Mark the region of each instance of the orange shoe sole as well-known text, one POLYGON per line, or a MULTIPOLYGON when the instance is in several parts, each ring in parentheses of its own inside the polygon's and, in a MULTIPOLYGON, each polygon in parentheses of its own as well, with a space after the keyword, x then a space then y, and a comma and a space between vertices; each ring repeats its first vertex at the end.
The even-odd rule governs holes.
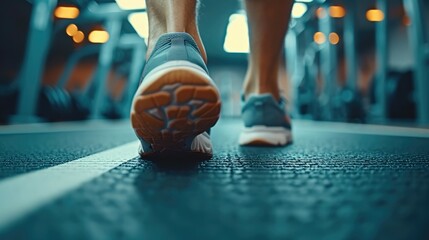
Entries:
POLYGON ((151 76, 142 83, 137 91, 133 101, 131 112, 131 123, 138 137, 150 143, 154 152, 183 150, 187 142, 215 125, 220 115, 221 105, 219 92, 212 81, 208 76, 194 69, 187 67, 174 67, 176 68, 162 70, 151 76))

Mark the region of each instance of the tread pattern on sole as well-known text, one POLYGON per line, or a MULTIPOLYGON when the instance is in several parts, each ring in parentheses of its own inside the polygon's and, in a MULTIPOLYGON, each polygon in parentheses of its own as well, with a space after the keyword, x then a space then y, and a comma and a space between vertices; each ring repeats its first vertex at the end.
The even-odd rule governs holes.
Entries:
POLYGON ((169 72, 159 77, 154 84, 135 96, 131 117, 132 126, 138 136, 151 144, 153 151, 178 150, 183 147, 187 139, 194 137, 215 125, 219 117, 221 108, 220 97, 216 88, 205 80, 200 75, 184 70, 178 70, 169 72))

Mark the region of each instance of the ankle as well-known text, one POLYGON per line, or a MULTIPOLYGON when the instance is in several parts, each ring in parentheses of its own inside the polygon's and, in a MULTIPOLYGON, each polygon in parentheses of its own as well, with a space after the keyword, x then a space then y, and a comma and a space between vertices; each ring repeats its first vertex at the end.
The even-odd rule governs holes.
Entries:
POLYGON ((247 98, 251 95, 271 94, 274 98, 274 99, 279 100, 280 98, 280 93, 279 88, 277 82, 277 77, 271 78, 263 78, 247 75, 243 86, 243 91, 245 98, 247 98), (266 79, 270 79, 270 81, 264 80, 266 79))

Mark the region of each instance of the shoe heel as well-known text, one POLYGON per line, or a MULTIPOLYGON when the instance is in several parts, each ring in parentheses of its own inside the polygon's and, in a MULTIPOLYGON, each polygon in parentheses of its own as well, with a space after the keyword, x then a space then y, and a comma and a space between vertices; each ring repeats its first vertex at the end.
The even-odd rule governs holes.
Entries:
POLYGON ((152 84, 143 89, 139 89, 138 93, 134 98, 131 115, 131 123, 136 133, 139 137, 152 144, 153 150, 158 151, 168 149, 177 149, 189 147, 185 145, 196 136, 214 126, 219 118, 221 108, 220 97, 219 93, 216 87, 212 84, 210 79, 205 79, 205 76, 190 69, 182 68, 181 69, 167 70, 162 74, 158 75, 156 80, 152 80, 152 84))
POLYGON ((254 126, 250 128, 245 128, 241 133, 239 139, 239 144, 243 146, 283 146, 292 143, 292 135, 291 130, 281 127, 254 126))

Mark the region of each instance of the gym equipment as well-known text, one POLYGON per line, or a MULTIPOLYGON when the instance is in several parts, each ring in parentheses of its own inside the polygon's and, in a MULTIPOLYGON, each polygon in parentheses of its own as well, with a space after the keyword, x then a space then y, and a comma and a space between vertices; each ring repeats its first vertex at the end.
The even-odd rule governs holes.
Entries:
MULTIPOLYGON (((388 52, 389 41, 388 34, 388 17, 385 17, 384 19, 376 23, 376 27, 375 31, 376 35, 376 58, 377 66, 375 88, 376 104, 373 112, 381 119, 385 119, 387 112, 386 86, 388 62, 389 53, 388 52)), ((389 1, 387 0, 377 0, 377 8, 384 13, 388 13, 389 1)))
POLYGON ((353 89, 349 87, 345 87, 340 90, 339 95, 336 95, 336 101, 338 104, 338 112, 341 115, 337 118, 347 122, 362 123, 366 123, 366 112, 365 110, 362 96, 358 92, 353 89))
POLYGON ((128 79, 129 75, 130 65, 129 61, 127 61, 130 57, 129 49, 120 49, 114 58, 115 59, 114 68, 114 74, 110 74, 111 78, 110 84, 112 85, 109 90, 114 91, 116 95, 119 94, 119 96, 112 96, 112 94, 106 96, 105 101, 104 107, 102 110, 102 114, 105 118, 112 119, 119 119, 124 117, 123 110, 122 108, 125 107, 122 101, 123 96, 127 91, 125 88, 120 94, 114 87, 119 84, 124 84, 120 82, 124 79, 128 79), (116 63, 118 61, 119 59, 119 63, 116 63))
MULTIPOLYGON (((36 112, 37 116, 47 121, 59 121, 82 120, 87 119, 89 112, 86 100, 78 93, 70 93, 63 89, 58 87, 47 86, 43 86, 40 91, 36 105, 37 107, 36 112)), ((20 93, 17 88, 1 86, 2 89, 10 88, 11 89, 6 91, 2 90, 0 94, 0 123, 8 124, 10 116, 16 113, 16 106, 20 93)))
MULTIPOLYGON (((57 86, 52 86, 43 87, 40 96, 37 114, 41 117, 50 121, 59 121, 84 120, 88 118, 96 104, 94 99, 99 87, 97 82, 91 80, 87 85, 86 89, 78 91, 68 92, 64 89, 73 69, 81 59, 90 55, 98 53, 101 49, 96 45, 89 45, 83 47, 72 55, 67 63, 65 70, 61 76, 57 86)), ((120 39, 113 55, 111 64, 119 65, 116 69, 115 73, 124 76, 128 79, 120 98, 118 101, 113 100, 108 94, 104 94, 102 105, 99 106, 101 116, 111 119, 118 119, 128 116, 133 94, 137 88, 141 71, 143 70, 144 56, 146 49, 143 39, 134 34, 125 34, 120 39), (126 51, 131 53, 124 57, 119 57, 126 51)), ((94 74, 94 80, 98 77, 99 71, 94 74)))
MULTIPOLYGON (((120 116, 128 116, 133 94, 128 92, 135 90, 143 67, 145 58, 146 46, 144 40, 135 33, 131 34, 122 34, 122 22, 127 19, 130 13, 139 12, 143 10, 122 10, 114 3, 99 4, 92 2, 82 12, 76 22, 85 22, 97 20, 103 20, 106 31, 109 32, 109 41, 101 45, 100 49, 98 65, 90 86, 84 94, 91 100, 90 107, 90 118, 100 118, 105 116, 104 111, 111 108, 112 101, 109 100, 107 94, 106 80, 109 72, 112 67, 113 60, 116 52, 120 49, 132 49, 133 52, 129 76, 123 97, 118 104, 120 105, 121 112, 120 116)), ((63 20, 63 25, 65 26, 72 22, 69 20, 63 20)))
POLYGON ((123 34, 118 42, 116 54, 121 53, 127 53, 125 57, 120 58, 119 56, 114 57, 115 61, 122 59, 119 66, 116 69, 116 73, 127 78, 123 91, 118 99, 114 100, 109 96, 104 97, 103 105, 100 109, 100 114, 107 118, 116 119, 125 117, 129 117, 129 110, 131 107, 133 96, 138 87, 141 75, 145 62, 146 46, 142 38, 141 38, 135 34, 123 34))
POLYGON ((415 68, 413 68, 416 87, 417 105, 417 111, 418 121, 423 124, 429 124, 429 79, 428 75, 429 71, 429 47, 428 30, 427 26, 428 20, 425 10, 429 7, 427 1, 419 0, 404 0, 403 3, 407 13, 410 18, 412 24, 409 27, 409 33, 414 56, 415 56, 415 68))
POLYGON ((286 54, 287 62, 293 66, 288 66, 288 71, 291 76, 292 82, 295 87, 296 93, 293 101, 296 105, 300 116, 306 118, 310 117, 316 120, 345 120, 345 115, 342 110, 344 104, 341 100, 340 88, 337 85, 337 47, 328 41, 328 37, 330 33, 335 31, 335 25, 332 18, 329 15, 329 3, 324 1, 315 1, 306 3, 309 9, 305 15, 298 19, 292 19, 291 27, 286 39, 286 54), (313 38, 314 32, 321 32, 325 36, 325 40, 316 44, 313 38), (321 11, 325 14, 318 14, 317 19, 315 16, 317 11, 321 11))
POLYGON ((401 119, 412 120, 416 119, 417 112, 416 111, 416 102, 414 96, 415 89, 414 84, 414 75, 413 71, 410 70, 402 72, 394 71, 389 71, 387 75, 387 80, 386 84, 387 90, 387 116, 392 119, 401 119))
MULTIPOLYGON (((424 11, 425 8, 424 1, 418 0, 404 0, 403 3, 407 13, 412 23, 409 27, 409 33, 415 59, 415 66, 413 75, 409 72, 401 73, 389 73, 387 68, 388 52, 388 18, 386 17, 376 25, 377 43, 376 49, 378 58, 377 59, 376 100, 382 117, 414 119, 417 115, 419 122, 425 124, 429 123, 429 87, 429 79, 427 76, 429 65, 429 43, 427 37, 427 28, 424 26, 426 22, 424 11), (414 87, 413 77, 414 77, 416 89, 416 101, 411 97, 413 93, 414 87)), ((384 12, 388 12, 390 1, 386 0, 378 0, 377 4, 378 8, 384 12)))
POLYGON ((4 124, 8 123, 9 119, 9 116, 15 114, 18 96, 18 88, 16 84, 10 84, 8 85, 0 85, 0 124, 4 124))
MULTIPOLYGON (((122 29, 123 21, 126 21, 130 13, 143 11, 141 9, 125 10, 120 9, 116 3, 109 3, 99 4, 94 1, 80 4, 80 15, 75 19, 58 19, 54 26, 52 19, 52 14, 57 2, 49 0, 34 0, 28 41, 25 58, 17 82, 19 82, 19 92, 16 115, 11 119, 15 122, 38 122, 40 116, 50 121, 79 120, 89 117, 94 118, 100 118, 104 109, 109 108, 106 85, 106 79, 111 68, 114 54, 117 49, 123 47, 133 49, 134 53, 130 69, 129 80, 125 89, 129 91, 136 87, 143 66, 146 47, 143 39, 138 37, 137 33, 129 34, 134 36, 123 36, 122 29), (99 63, 93 78, 87 88, 81 92, 68 92, 64 90, 65 84, 76 62, 82 57, 78 54, 71 58, 57 86, 40 86, 42 72, 53 32, 63 31, 70 23, 80 24, 91 23, 101 21, 109 35, 109 40, 94 51, 99 52, 99 63)), ((120 116, 125 116, 126 110, 122 110, 127 105, 131 104, 132 97, 131 93, 125 92, 120 102, 121 106, 121 112, 120 116)))
MULTIPOLYGON (((99 45, 88 45, 80 48, 71 55, 66 64, 65 69, 62 73, 56 86, 42 86, 39 93, 36 114, 39 117, 48 121, 61 121, 84 120, 88 118, 90 113, 90 102, 88 97, 85 93, 85 90, 68 92, 65 88, 74 68, 75 68, 79 61, 86 57, 97 54, 100 50, 99 45)), ((87 84, 91 85, 91 81, 87 84)))
MULTIPOLYGON (((89 118, 96 104, 95 96, 99 93, 99 83, 91 79, 84 90, 68 92, 64 89, 71 74, 76 65, 81 59, 90 55, 97 54, 100 50, 99 45, 89 45, 83 47, 73 54, 69 59, 57 85, 58 86, 48 86, 42 87, 39 100, 37 115, 49 121, 60 121, 83 120, 89 118)), ((116 69, 117 74, 126 76, 128 80, 119 101, 115 101, 107 94, 103 93, 103 100, 102 104, 98 106, 103 117, 111 119, 118 119, 128 116, 133 94, 138 86, 140 74, 143 68, 144 56, 146 49, 143 39, 134 34, 124 34, 119 40, 114 53, 112 53, 110 66, 114 63, 120 65, 116 69), (131 57, 120 57, 120 53, 126 51, 131 52, 131 57)), ((93 79, 97 79, 100 74, 100 66, 98 68, 93 79)), ((107 72, 103 73, 107 76, 107 72)), ((101 89, 107 92, 107 90, 101 89)))
MULTIPOLYGON (((314 2, 306 3, 309 8, 308 12, 312 11, 315 16, 315 8, 326 14, 317 14, 318 17, 311 18, 303 17, 299 19, 293 19, 286 41, 288 63, 292 63, 288 70, 296 91, 294 102, 300 116, 306 118, 310 117, 317 120, 360 122, 366 122, 368 117, 370 121, 383 122, 389 119, 417 119, 421 123, 429 123, 429 81, 428 77, 429 61, 429 44, 424 10, 428 7, 427 2, 420 0, 403 1, 408 16, 411 20, 409 27, 409 32, 416 63, 413 72, 391 72, 388 68, 389 53, 388 49, 389 43, 388 33, 390 28, 389 17, 385 17, 374 24, 375 28, 375 52, 377 69, 374 80, 368 82, 373 84, 373 88, 369 89, 372 96, 362 96, 358 88, 358 54, 363 55, 362 51, 358 52, 357 39, 357 20, 362 18, 357 16, 358 11, 357 2, 351 1, 344 1, 347 14, 343 20, 335 20, 327 14, 331 2, 314 2), (305 37, 306 32, 322 32, 325 37, 331 32, 339 32, 338 25, 344 26, 341 44, 344 44, 344 49, 347 79, 345 86, 339 87, 337 79, 337 52, 338 47, 328 43, 327 38, 318 44, 314 43, 312 37, 305 37), (314 45, 318 46, 318 50, 314 53, 314 45)), ((377 8, 386 14, 393 7, 398 7, 397 3, 386 0, 377 0, 377 8)), ((369 39, 368 35, 359 39, 369 39)), ((364 49, 371 48, 365 44, 364 49)))
POLYGON ((69 93, 64 89, 50 86, 46 86, 41 89, 39 97, 37 111, 37 115, 48 121, 61 121, 82 120, 86 119, 89 115, 89 106, 87 105, 88 101, 85 100, 81 94, 77 93, 69 93))
POLYGON ((37 100, 40 89, 40 85, 43 68, 47 55, 48 48, 50 43, 50 38, 52 31, 52 23, 53 21, 52 14, 56 5, 57 1, 53 0, 34 0, 29 32, 25 55, 21 70, 18 78, 20 95, 19 96, 17 106, 17 115, 12 119, 16 122, 34 122, 39 120, 36 116, 37 100))

